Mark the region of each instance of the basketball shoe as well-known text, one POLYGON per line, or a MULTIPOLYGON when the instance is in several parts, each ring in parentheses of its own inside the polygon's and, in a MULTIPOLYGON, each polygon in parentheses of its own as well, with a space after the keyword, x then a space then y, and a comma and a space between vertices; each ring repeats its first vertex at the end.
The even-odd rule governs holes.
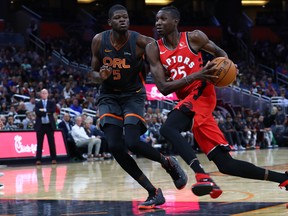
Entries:
POLYGON ((183 189, 186 185, 188 180, 188 178, 186 174, 182 168, 180 166, 176 158, 174 157, 167 157, 164 159, 168 161, 167 166, 161 166, 167 171, 165 172, 169 173, 173 180, 174 184, 178 190, 179 190, 183 189))
MULTIPOLYGON (((285 187, 286 191, 288 191, 288 179, 287 180, 283 182, 280 184, 279 185, 280 188, 285 187)), ((288 177, 288 171, 285 172, 285 173, 287 176, 288 177)))
POLYGON ((160 188, 159 187, 156 191, 156 194, 153 196, 151 196, 149 195, 145 202, 142 203, 138 205, 138 209, 152 209, 159 205, 161 205, 165 203, 165 199, 160 188))
POLYGON ((198 196, 208 195, 209 194, 211 198, 215 199, 219 197, 222 193, 222 191, 219 186, 216 185, 216 184, 208 174, 198 173, 196 173, 196 179, 197 183, 193 184, 191 189, 194 194, 198 196))

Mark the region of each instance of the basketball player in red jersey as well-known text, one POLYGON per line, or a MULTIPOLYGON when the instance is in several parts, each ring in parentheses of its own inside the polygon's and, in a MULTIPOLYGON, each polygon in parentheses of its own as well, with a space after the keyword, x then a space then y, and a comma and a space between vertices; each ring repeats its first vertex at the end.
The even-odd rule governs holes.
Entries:
MULTIPOLYGON (((154 80, 160 92, 165 95, 175 92, 180 100, 176 107, 170 112, 167 119, 160 130, 161 134, 171 143, 188 165, 195 171, 199 163, 197 159, 194 155, 191 148, 181 135, 181 131, 187 131, 192 125, 192 130, 195 138, 201 149, 216 165, 220 172, 231 175, 246 178, 276 182, 280 183, 279 187, 285 187, 288 191, 288 173, 283 174, 258 167, 251 163, 234 159, 229 153, 230 148, 228 143, 224 137, 212 115, 212 113, 216 105, 216 96, 214 87, 211 83, 213 77, 208 74, 215 70, 214 64, 209 62, 203 67, 201 52, 202 49, 216 57, 227 57, 226 52, 216 45, 202 32, 198 30, 190 32, 178 32, 178 24, 180 20, 180 12, 174 7, 164 7, 157 12, 156 19, 156 28, 158 33, 162 38, 155 42, 150 43, 146 48, 146 53, 154 80)), ((191 187, 194 192, 196 186, 205 182, 210 182, 213 186, 209 193, 212 198, 216 198, 220 196, 222 192, 220 188, 213 182, 209 175, 198 169, 196 176, 197 183, 191 187)))
POLYGON ((166 203, 160 188, 156 189, 140 169, 133 158, 128 153, 128 149, 134 153, 160 163, 162 166, 171 176, 177 189, 183 189, 187 183, 187 176, 174 157, 165 157, 154 148, 148 145, 144 145, 140 143, 140 135, 146 131, 146 125, 143 117, 146 97, 146 93, 143 76, 143 57, 146 45, 154 40, 150 38, 133 31, 128 30, 129 24, 129 18, 127 10, 123 5, 115 5, 110 8, 108 15, 109 16, 108 23, 112 29, 100 33, 94 36, 91 47, 92 51, 92 66, 93 72, 89 73, 96 83, 101 84, 101 92, 97 102, 100 114, 100 123, 103 130, 111 152, 116 160, 125 171, 139 183, 142 187, 146 189, 149 195, 146 201, 142 203, 137 207, 140 209, 148 209, 166 203))

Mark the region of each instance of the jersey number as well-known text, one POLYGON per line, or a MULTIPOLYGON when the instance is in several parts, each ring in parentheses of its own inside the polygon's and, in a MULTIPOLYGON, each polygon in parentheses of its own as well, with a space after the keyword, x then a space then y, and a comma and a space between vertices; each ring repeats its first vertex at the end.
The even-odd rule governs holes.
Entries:
POLYGON ((120 80, 121 79, 121 75, 120 70, 113 70, 113 80, 120 80))
POLYGON ((175 80, 175 78, 178 76, 176 75, 180 75, 182 76, 181 78, 188 76, 186 75, 188 74, 184 71, 185 67, 186 66, 179 66, 176 71, 176 69, 173 69, 170 71, 172 75, 172 79, 175 80))

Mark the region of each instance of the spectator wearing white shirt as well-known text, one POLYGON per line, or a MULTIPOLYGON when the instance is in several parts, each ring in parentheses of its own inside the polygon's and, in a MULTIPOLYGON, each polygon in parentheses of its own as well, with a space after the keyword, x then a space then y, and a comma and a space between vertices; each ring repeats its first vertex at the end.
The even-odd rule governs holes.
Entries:
POLYGON ((88 159, 92 159, 94 158, 94 154, 92 154, 93 147, 95 146, 95 151, 96 156, 97 154, 97 148, 99 153, 99 149, 96 146, 100 146, 101 144, 101 140, 96 138, 94 135, 90 137, 87 134, 83 126, 82 125, 82 118, 81 116, 77 116, 75 119, 75 123, 77 123, 72 127, 72 131, 71 134, 75 142, 77 147, 88 147, 88 159))
POLYGON ((35 97, 30 97, 30 98, 29 102, 25 102, 25 104, 26 110, 31 112, 34 111, 35 105, 35 97))

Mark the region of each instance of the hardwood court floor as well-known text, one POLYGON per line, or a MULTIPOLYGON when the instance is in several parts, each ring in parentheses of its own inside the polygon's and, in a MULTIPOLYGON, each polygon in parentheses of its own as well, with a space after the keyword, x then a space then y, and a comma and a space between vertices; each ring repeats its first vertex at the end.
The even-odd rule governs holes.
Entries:
MULTIPOLYGON (((7 215, 42 216, 108 215, 190 215, 213 216, 224 216, 229 215, 240 216, 257 215, 272 216, 288 215, 286 204, 288 196, 288 191, 278 188, 278 183, 244 179, 220 174, 213 163, 208 161, 204 154, 198 154, 199 159, 224 192, 218 199, 212 199, 208 196, 198 197, 192 194, 190 187, 195 181, 194 175, 182 159, 177 156, 182 166, 189 175, 189 183, 183 190, 179 191, 175 188, 170 177, 161 167, 158 163, 142 158, 136 158, 137 162, 156 187, 161 187, 167 203, 156 209, 142 212, 137 209, 137 204, 147 198, 146 191, 139 186, 133 179, 126 174, 114 160, 106 161, 67 163, 62 163, 55 165, 47 164, 37 167, 33 165, 9 166, 0 170, 5 174, 0 180, 6 187, 0 191, 0 216, 7 215)), ((238 152, 232 152, 233 157, 248 161, 260 166, 281 172, 288 170, 288 148, 283 148, 264 150, 254 150, 238 152)))

